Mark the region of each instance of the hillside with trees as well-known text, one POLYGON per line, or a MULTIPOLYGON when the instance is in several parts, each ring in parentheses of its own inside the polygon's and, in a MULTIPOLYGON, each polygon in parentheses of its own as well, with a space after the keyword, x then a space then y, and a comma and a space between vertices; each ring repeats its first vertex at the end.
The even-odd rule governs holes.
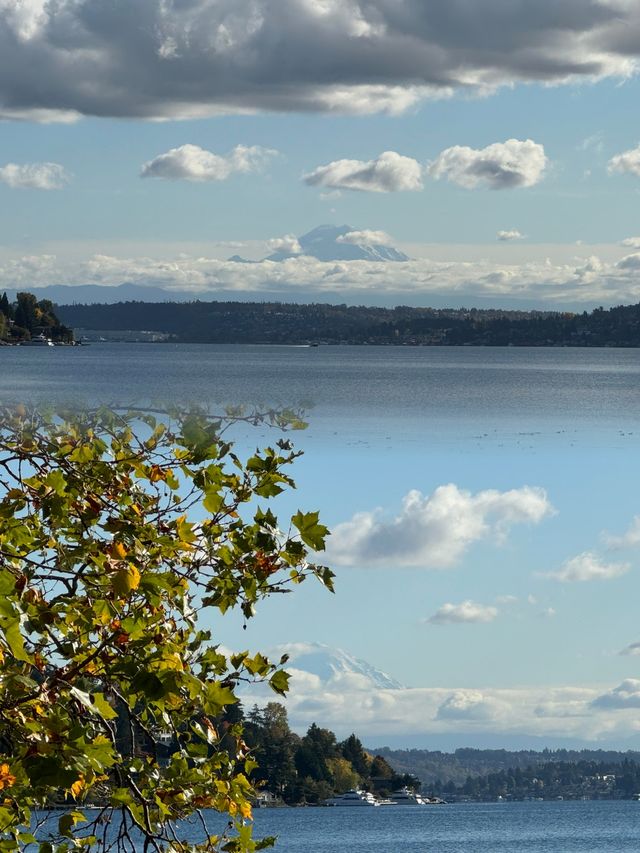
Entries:
POLYGON ((48 300, 38 300, 33 294, 25 292, 18 292, 15 302, 10 302, 5 291, 0 299, 0 342, 15 343, 29 340, 37 336, 42 335, 54 342, 62 342, 69 343, 73 341, 73 331, 60 321, 54 309, 53 303, 48 300))
POLYGON ((367 752, 355 733, 339 743, 334 733, 313 723, 302 738, 290 729, 285 708, 277 702, 270 702, 263 709, 256 706, 245 716, 239 706, 233 706, 232 721, 243 720, 244 736, 258 765, 251 775, 251 780, 260 788, 264 788, 288 804, 320 804, 335 792, 342 793, 353 788, 363 788, 384 797, 402 786, 419 788, 419 781, 410 774, 396 772, 384 758, 367 752))
POLYGON ((75 328, 119 333, 124 339, 133 332, 152 330, 176 342, 252 344, 303 344, 307 343, 436 346, 561 346, 640 347, 640 304, 580 313, 537 311, 505 311, 493 309, 442 309, 405 307, 387 308, 321 304, 297 304, 270 302, 214 302, 196 301, 188 303, 157 303, 135 302, 93 305, 64 305, 57 308, 63 321, 75 328))

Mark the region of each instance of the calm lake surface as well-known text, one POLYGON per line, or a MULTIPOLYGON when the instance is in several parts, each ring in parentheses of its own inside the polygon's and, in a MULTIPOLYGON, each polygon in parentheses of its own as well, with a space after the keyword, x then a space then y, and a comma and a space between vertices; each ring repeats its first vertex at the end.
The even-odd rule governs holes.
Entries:
MULTIPOLYGON (((622 853, 640 850, 640 803, 628 801, 581 802, 533 802, 490 804, 463 804, 431 807, 321 808, 258 810, 255 814, 254 836, 258 838, 270 835, 278 836, 275 853, 418 853, 622 853)), ((182 825, 180 836, 193 842, 202 841, 201 828, 195 822, 192 827, 182 825)), ((209 830, 220 832, 224 826, 217 815, 209 813, 209 830)), ((59 812, 52 816, 52 822, 57 822, 59 812)))
POLYGON ((640 850, 640 804, 635 802, 590 802, 546 802, 452 805, 430 808, 406 807, 262 810, 255 814, 255 836, 279 835, 275 850, 279 853, 423 853, 560 853, 617 853, 640 850))
POLYGON ((0 349, 0 399, 83 401, 135 404, 145 401, 198 401, 215 405, 234 403, 307 406, 312 429, 320 436, 332 435, 338 427, 346 436, 375 437, 392 432, 398 438, 416 439, 429 433, 429 438, 489 437, 496 432, 518 436, 586 432, 603 435, 637 429, 640 422, 640 349, 607 349, 320 347, 283 347, 192 345, 96 344, 89 347, 40 349, 15 347, 0 349))

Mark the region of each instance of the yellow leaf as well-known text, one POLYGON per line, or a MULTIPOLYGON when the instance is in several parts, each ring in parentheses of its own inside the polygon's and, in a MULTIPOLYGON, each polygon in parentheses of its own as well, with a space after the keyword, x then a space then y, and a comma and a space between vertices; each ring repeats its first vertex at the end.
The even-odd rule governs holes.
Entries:
POLYGON ((112 582, 112 586, 114 590, 118 595, 125 596, 139 587, 141 576, 137 568, 130 563, 127 567, 118 571, 113 575, 112 582))
POLYGON ((123 544, 119 542, 113 544, 112 548, 112 552, 113 556, 121 559, 125 559, 127 555, 127 552, 123 544))
POLYGON ((74 797, 77 798, 82 794, 86 787, 86 783, 85 779, 82 774, 77 781, 72 784, 69 790, 74 797))

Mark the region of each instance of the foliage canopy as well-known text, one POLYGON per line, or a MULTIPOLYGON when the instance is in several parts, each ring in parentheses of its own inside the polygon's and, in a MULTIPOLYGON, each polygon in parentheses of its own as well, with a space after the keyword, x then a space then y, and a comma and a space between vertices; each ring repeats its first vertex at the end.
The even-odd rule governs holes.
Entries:
MULTIPOLYGON (((323 551, 326 532, 315 513, 297 512, 282 531, 272 510, 259 504, 295 485, 286 470, 298 455, 284 438, 242 462, 225 436, 237 413, 217 419, 200 410, 176 411, 169 415, 115 411, 45 412, 16 407, 0 409, 0 850, 18 850, 38 839, 41 853, 75 849, 249 851, 267 846, 269 840, 252 840, 249 776, 255 765, 239 724, 225 723, 225 711, 237 702, 236 688, 241 680, 268 680, 275 693, 286 693, 285 658, 274 664, 258 653, 225 654, 200 624, 205 611, 239 609, 248 620, 260 601, 314 576, 331 589, 331 570, 309 562, 309 551, 323 551), (73 806, 46 829, 52 836, 44 841, 34 826, 35 811, 61 799, 73 806), (230 821, 223 835, 211 834, 201 810, 224 812, 230 821), (181 820, 195 814, 200 821, 201 844, 184 840, 181 820), (98 805, 98 811, 82 812, 87 801, 98 805)), ((268 415, 278 426, 292 425, 284 416, 268 415)))

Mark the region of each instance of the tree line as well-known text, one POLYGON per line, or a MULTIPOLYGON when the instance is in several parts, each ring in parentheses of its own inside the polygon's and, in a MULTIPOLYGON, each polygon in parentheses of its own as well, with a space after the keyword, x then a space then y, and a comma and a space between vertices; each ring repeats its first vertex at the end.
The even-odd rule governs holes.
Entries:
POLYGON ((630 799, 640 792, 640 763, 626 757, 621 763, 597 761, 557 762, 531 765, 524 768, 513 767, 479 776, 468 776, 464 783, 457 785, 452 781, 444 783, 437 781, 432 785, 436 794, 451 799, 493 800, 502 799, 630 799))
POLYGON ((199 301, 185 303, 133 301, 113 304, 63 305, 58 310, 64 322, 76 328, 118 332, 152 330, 168 335, 175 341, 209 343, 301 344, 310 343, 338 344, 472 346, 640 346, 640 305, 620 306, 606 310, 601 307, 584 313, 484 309, 440 309, 400 306, 393 308, 320 304, 296 304, 273 302, 233 302, 199 301))
POLYGON ((40 334, 54 341, 69 342, 73 341, 73 331, 59 320, 52 302, 46 299, 38 300, 33 294, 26 292, 18 292, 15 302, 10 302, 5 291, 0 299, 0 340, 16 343, 24 340, 28 340, 40 334))

